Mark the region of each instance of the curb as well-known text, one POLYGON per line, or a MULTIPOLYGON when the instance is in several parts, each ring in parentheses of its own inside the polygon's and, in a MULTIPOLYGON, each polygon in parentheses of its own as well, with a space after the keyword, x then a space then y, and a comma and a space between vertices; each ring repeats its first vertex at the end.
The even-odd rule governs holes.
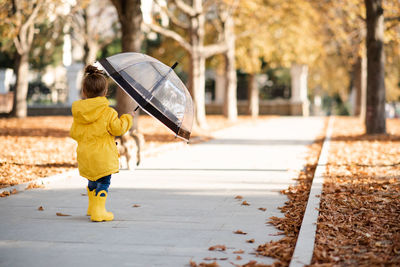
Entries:
POLYGON ((79 175, 78 169, 74 169, 69 171, 46 177, 42 178, 39 178, 25 183, 7 187, 3 188, 0 188, 0 192, 8 191, 11 192, 15 189, 15 190, 19 191, 23 191, 27 190, 27 187, 32 184, 44 185, 48 185, 54 182, 63 180, 73 175, 79 175))
POLYGON ((333 127, 334 117, 330 117, 325 138, 312 183, 306 208, 293 255, 289 267, 298 267, 311 264, 314 248, 318 216, 319 216, 320 198, 324 181, 324 176, 326 172, 326 168, 330 146, 330 141, 333 127))

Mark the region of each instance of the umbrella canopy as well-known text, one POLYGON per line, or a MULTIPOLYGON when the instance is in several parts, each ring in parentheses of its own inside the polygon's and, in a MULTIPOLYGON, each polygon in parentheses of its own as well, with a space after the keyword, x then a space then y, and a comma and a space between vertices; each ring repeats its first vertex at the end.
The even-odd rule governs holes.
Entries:
POLYGON ((173 70, 174 69, 149 56, 139 53, 121 53, 98 61, 111 78, 130 96, 134 99, 143 110, 161 122, 171 130, 179 137, 187 141, 189 140, 192 127, 194 110, 191 96, 185 86, 173 70))

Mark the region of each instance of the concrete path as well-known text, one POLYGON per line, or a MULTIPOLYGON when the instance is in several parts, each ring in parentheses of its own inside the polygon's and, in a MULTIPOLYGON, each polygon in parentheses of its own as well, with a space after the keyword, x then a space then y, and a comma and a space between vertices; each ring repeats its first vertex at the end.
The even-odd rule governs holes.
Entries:
POLYGON ((274 235, 278 232, 273 226, 265 224, 270 216, 283 216, 276 207, 283 206, 287 198, 278 192, 294 183, 296 172, 302 169, 307 145, 311 143, 322 129, 323 118, 282 117, 246 124, 223 130, 215 134, 216 139, 206 143, 173 149, 152 158, 147 158, 137 170, 131 172, 123 171, 113 176, 107 208, 115 214, 115 221, 105 223, 91 223, 86 215, 87 199, 85 189, 86 181, 75 172, 71 172, 42 189, 29 190, 0 200, 0 266, 188 266, 190 259, 198 263, 207 261, 203 258, 229 258, 216 261, 222 266, 233 266, 230 262, 240 265, 252 260, 267 264, 274 262, 270 258, 254 256, 254 249, 259 245, 282 237, 274 235), (209 251, 208 248, 215 245, 226 245, 226 250, 221 252, 209 251), (57 211, 71 216, 64 217, 56 216, 57 211), (248 235, 233 234, 237 230, 241 230, 248 235), (245 199, 250 206, 240 205, 245 199), (243 196, 242 200, 234 199, 237 195, 243 196), (234 254, 239 250, 243 250, 244 254, 234 254), (253 238, 255 243, 246 243, 253 238), (38 210, 39 205, 43 207, 43 211, 38 210), (237 255, 243 258, 237 261, 237 255), (258 208, 266 208, 265 212, 258 208))

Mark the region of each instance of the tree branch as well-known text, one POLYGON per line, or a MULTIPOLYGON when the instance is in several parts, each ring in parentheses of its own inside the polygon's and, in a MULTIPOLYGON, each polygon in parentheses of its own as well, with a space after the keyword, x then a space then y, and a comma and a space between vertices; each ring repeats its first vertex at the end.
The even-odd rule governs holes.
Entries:
POLYGON ((400 16, 396 17, 385 17, 384 20, 385 22, 396 21, 400 21, 400 16))
POLYGON ((196 10, 181 0, 174 0, 175 5, 184 13, 192 17, 196 16, 196 10))
POLYGON ((147 26, 152 30, 162 35, 173 39, 179 43, 182 47, 190 53, 191 53, 191 45, 181 36, 177 33, 173 31, 162 27, 151 23, 152 24, 144 24, 147 26))
POLYGON ((218 54, 226 52, 228 48, 226 43, 225 42, 221 42, 217 44, 208 45, 203 47, 202 51, 201 51, 204 57, 207 58, 212 56, 218 54))
POLYGON ((181 28, 186 30, 189 29, 189 25, 178 19, 173 12, 172 12, 167 8, 169 7, 161 6, 158 0, 155 0, 155 4, 157 4, 165 13, 166 11, 167 16, 171 19, 172 23, 181 28))

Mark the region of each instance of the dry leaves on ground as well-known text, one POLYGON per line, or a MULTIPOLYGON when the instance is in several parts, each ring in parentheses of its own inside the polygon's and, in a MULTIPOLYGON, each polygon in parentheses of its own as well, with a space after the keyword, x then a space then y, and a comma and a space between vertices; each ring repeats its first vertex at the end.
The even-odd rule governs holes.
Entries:
POLYGON ((242 231, 243 230, 237 230, 233 232, 236 234, 247 235, 247 233, 242 231))
POLYGON ((209 249, 207 250, 214 251, 224 251, 226 250, 226 246, 224 245, 216 245, 209 247, 209 249))
POLYGON ((246 202, 248 201, 244 201, 240 204, 246 206, 250 206, 250 203, 246 202))
POLYGON ((318 267, 322 264, 348 266, 400 266, 400 124, 399 120, 387 120, 388 130, 389 135, 363 135, 364 129, 362 122, 354 118, 338 118, 335 122, 328 161, 327 172, 323 188, 313 261, 314 265, 318 267))
POLYGON ((309 146, 306 158, 307 164, 303 170, 299 174, 296 184, 281 192, 287 196, 288 200, 285 204, 285 206, 278 208, 284 213, 284 217, 270 217, 269 223, 273 225, 280 230, 279 234, 283 234, 285 235, 282 239, 259 245, 256 250, 258 255, 268 256, 276 259, 277 261, 271 266, 288 266, 290 262, 293 253, 305 210, 312 181, 319 157, 323 141, 325 131, 323 131, 312 145, 309 146))
POLYGON ((190 266, 193 267, 219 267, 220 265, 216 262, 215 261, 211 263, 201 263, 197 264, 196 262, 192 261, 190 261, 190 266))
POLYGON ((55 214, 58 216, 70 216, 72 215, 65 214, 58 212, 55 214))
MULTIPOLYGON (((38 178, 46 177, 64 172, 77 167, 76 158, 76 142, 69 137, 69 130, 73 120, 71 116, 46 116, 44 117, 10 118, 0 118, 0 142, 2 146, 0 153, 0 188, 6 187, 28 182, 38 178)), ((172 134, 163 125, 153 118, 149 116, 141 116, 139 125, 140 132, 144 134, 145 142, 143 151, 171 142, 182 142, 172 134)), ((192 138, 198 137, 199 140, 210 140, 211 132, 240 123, 257 121, 246 116, 240 116, 236 123, 229 122, 223 116, 207 116, 209 130, 205 130, 193 129, 192 138)), ((269 119, 268 115, 258 119, 260 120, 269 119)))

